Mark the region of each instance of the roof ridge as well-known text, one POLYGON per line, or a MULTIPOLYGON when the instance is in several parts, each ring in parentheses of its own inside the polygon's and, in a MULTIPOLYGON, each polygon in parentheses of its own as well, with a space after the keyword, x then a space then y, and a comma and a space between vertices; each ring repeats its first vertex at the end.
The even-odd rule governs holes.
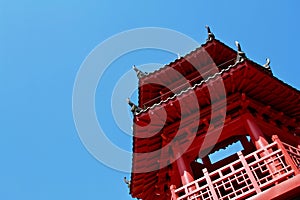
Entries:
MULTIPOLYGON (((141 79, 149 77, 154 74, 169 66, 170 66, 182 59, 188 56, 197 51, 209 43, 213 41, 212 39, 212 41, 208 41, 205 43, 200 45, 200 46, 193 50, 189 52, 183 56, 179 58, 177 58, 173 61, 172 61, 168 64, 166 64, 159 68, 151 72, 147 72, 147 74, 145 74, 145 76, 141 78, 141 79)), ((213 40, 220 42, 219 40, 215 39, 213 40)))

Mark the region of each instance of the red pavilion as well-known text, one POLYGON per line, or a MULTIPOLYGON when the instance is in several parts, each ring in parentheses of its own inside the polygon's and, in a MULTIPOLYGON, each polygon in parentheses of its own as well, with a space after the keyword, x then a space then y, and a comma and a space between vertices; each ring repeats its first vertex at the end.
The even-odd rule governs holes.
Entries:
POLYGON ((208 36, 207 42, 197 49, 152 73, 146 74, 135 68, 139 79, 139 85, 138 94, 139 102, 137 106, 129 101, 134 115, 133 136, 133 159, 130 189, 130 193, 133 197, 144 200, 187 200, 268 199, 297 199, 300 195, 300 92, 272 75, 269 59, 263 67, 248 58, 236 41, 237 50, 234 50, 216 39, 207 26, 208 36), (220 160, 213 160, 212 155, 217 152, 221 153, 235 144, 239 144, 239 151, 220 160))

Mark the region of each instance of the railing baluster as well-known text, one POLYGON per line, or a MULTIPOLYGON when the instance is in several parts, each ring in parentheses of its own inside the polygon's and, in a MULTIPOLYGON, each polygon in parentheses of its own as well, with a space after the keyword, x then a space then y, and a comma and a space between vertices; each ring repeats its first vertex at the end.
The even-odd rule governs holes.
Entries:
POLYGON ((214 188, 208 172, 206 168, 205 168, 201 171, 203 171, 204 176, 206 180, 211 193, 214 200, 218 200, 218 197, 216 192, 214 188))
POLYGON ((256 193, 260 193, 261 191, 261 190, 251 170, 250 169, 248 164, 245 158, 242 153, 243 152, 238 151, 240 152, 237 153, 242 164, 245 169, 246 172, 250 179, 252 184, 255 189, 256 193))
POLYGON ((177 200, 178 196, 175 192, 176 188, 176 186, 175 185, 171 185, 170 187, 171 195, 171 200, 177 200))

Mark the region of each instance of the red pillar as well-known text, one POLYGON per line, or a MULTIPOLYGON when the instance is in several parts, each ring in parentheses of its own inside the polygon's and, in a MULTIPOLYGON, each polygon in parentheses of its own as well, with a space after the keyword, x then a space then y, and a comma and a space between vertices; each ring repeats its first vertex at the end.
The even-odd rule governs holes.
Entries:
MULTIPOLYGON (((190 164, 184 155, 179 156, 179 157, 176 162, 177 162, 178 170, 181 177, 182 186, 190 183, 194 181, 192 169, 191 170, 190 164)), ((185 191, 189 193, 197 189, 193 183, 191 186, 187 188, 188 190, 189 191, 185 191)), ((189 197, 194 197, 194 198, 192 199, 198 200, 202 200, 198 197, 195 197, 193 196, 196 194, 193 194, 189 197)))
POLYGON ((182 186, 183 185, 185 185, 194 181, 194 179, 192 175, 192 170, 189 163, 188 164, 186 159, 184 159, 184 155, 183 155, 181 156, 177 159, 177 164, 179 173, 181 177, 182 186))
POLYGON ((205 168, 210 168, 208 167, 212 164, 211 163, 210 159, 207 154, 206 156, 202 158, 202 161, 205 166, 207 166, 209 166, 205 168))
POLYGON ((248 141, 246 136, 243 136, 240 140, 241 143, 246 152, 249 153, 252 148, 253 148, 251 143, 248 141))
POLYGON ((253 118, 250 114, 248 114, 243 116, 246 130, 250 137, 256 148, 256 149, 260 149, 268 145, 268 143, 264 136, 264 135, 256 123, 253 118))

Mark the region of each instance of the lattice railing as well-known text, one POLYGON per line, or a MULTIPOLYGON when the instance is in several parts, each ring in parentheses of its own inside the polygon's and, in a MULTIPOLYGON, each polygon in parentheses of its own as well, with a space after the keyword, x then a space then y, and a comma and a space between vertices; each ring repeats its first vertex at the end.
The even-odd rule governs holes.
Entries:
POLYGON ((300 149, 294 147, 288 144, 282 142, 283 145, 286 150, 293 161, 297 167, 299 170, 300 168, 300 149))
POLYGON ((181 197, 176 198, 178 199, 176 200, 181 200, 186 199, 190 200, 199 198, 202 200, 213 200, 211 191, 209 187, 209 185, 206 179, 206 177, 203 177, 199 179, 198 180, 184 186, 176 190, 177 195, 181 197), (196 188, 191 191, 190 193, 190 188, 196 188))
POLYGON ((215 171, 210 173, 205 169, 203 170, 204 176, 201 178, 196 180, 173 191, 172 196, 172 200, 191 200, 195 199, 208 200, 215 200, 244 199, 254 195, 292 177, 299 172, 294 164, 299 166, 300 158, 300 150, 284 143, 280 143, 278 137, 273 143, 246 156, 245 156, 240 152, 238 152, 239 159, 215 171), (290 156, 290 158, 286 153, 287 151, 290 156), (292 165, 291 160, 295 161, 292 165), (286 149, 282 149, 283 145, 286 149))
POLYGON ((294 172, 291 167, 291 166, 287 164, 285 160, 284 155, 281 149, 277 148, 277 143, 275 142, 270 145, 269 145, 267 149, 270 150, 272 149, 272 152, 270 152, 265 156, 261 158, 260 157, 259 155, 266 151, 262 150, 259 150, 245 157, 245 159, 246 159, 252 174, 254 175, 255 179, 261 190, 262 190, 271 186, 286 178, 289 178, 294 172))

